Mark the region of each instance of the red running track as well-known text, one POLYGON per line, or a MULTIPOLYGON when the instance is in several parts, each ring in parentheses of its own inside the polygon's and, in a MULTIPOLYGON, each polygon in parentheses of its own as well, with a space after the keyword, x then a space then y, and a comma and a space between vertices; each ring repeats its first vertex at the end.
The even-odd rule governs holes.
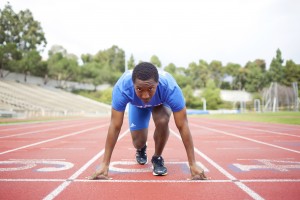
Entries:
MULTIPOLYGON (((106 133, 109 123, 109 118, 89 118, 72 120, 6 125, 0 126, 0 199, 120 199, 190 199, 293 199, 300 199, 300 126, 290 125, 214 120, 194 117, 190 117, 189 122, 194 141, 197 163, 204 168, 211 180, 205 181, 189 181, 190 174, 185 151, 174 122, 170 122, 171 135, 163 154, 169 175, 161 177, 152 176, 151 163, 141 166, 135 163, 135 150, 132 145, 131 138, 126 119, 125 121, 113 154, 109 174, 114 179, 107 181, 90 181, 85 178, 93 173, 98 167, 103 155, 106 133)), ((154 151, 154 146, 152 135, 154 127, 151 122, 148 143, 148 156, 151 157, 154 151)))

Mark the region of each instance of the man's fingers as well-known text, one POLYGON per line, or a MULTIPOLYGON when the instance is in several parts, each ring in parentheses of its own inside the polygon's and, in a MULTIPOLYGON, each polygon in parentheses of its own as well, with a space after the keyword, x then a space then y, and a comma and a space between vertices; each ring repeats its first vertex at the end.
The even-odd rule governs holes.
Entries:
POLYGON ((99 175, 96 174, 91 176, 85 177, 89 180, 110 180, 113 179, 109 177, 101 174, 99 175))
POLYGON ((198 174, 194 176, 193 176, 189 179, 187 180, 208 180, 212 178, 205 177, 207 176, 203 173, 205 172, 198 174))
POLYGON ((195 176, 194 176, 188 179, 189 180, 208 180, 208 178, 204 177, 199 176, 201 175, 197 175, 195 176))

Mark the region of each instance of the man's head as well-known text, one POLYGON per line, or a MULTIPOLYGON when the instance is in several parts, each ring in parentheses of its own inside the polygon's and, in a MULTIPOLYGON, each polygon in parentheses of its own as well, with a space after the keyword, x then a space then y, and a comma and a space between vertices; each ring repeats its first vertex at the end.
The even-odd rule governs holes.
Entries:
POLYGON ((152 79, 156 82, 158 82, 158 71, 156 67, 151 63, 147 62, 142 62, 135 66, 135 67, 133 71, 132 78, 133 83, 135 83, 136 79, 142 80, 143 81, 147 80, 152 79))
POLYGON ((151 99, 155 93, 158 83, 158 79, 159 77, 157 68, 152 64, 147 62, 144 62, 137 64, 133 71, 132 78, 133 84, 134 82, 134 87, 136 94, 144 103, 148 103, 151 99))

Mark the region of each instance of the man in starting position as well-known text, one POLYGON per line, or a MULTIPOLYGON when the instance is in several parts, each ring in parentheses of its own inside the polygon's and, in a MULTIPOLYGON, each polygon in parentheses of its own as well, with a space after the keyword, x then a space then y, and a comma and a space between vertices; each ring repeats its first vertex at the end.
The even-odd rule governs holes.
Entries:
POLYGON ((91 176, 87 178, 91 180, 100 179, 109 179, 108 173, 111 156, 119 135, 123 122, 124 114, 127 104, 129 104, 129 123, 133 144, 136 149, 136 159, 138 163, 142 165, 146 164, 148 160, 146 152, 147 146, 148 127, 151 115, 155 125, 154 137, 155 145, 155 151, 151 161, 153 165, 153 175, 167 175, 167 169, 164 164, 162 153, 169 136, 169 123, 170 117, 173 112, 175 122, 180 134, 187 154, 191 175, 191 179, 196 180, 206 180, 207 178, 203 169, 196 165, 193 142, 188 123, 184 98, 181 90, 173 77, 168 73, 164 71, 158 71, 156 67, 152 64, 147 62, 142 62, 135 67, 133 71, 128 71, 123 74, 114 86, 112 97, 112 103, 111 120, 106 140, 104 157, 99 169, 91 176))

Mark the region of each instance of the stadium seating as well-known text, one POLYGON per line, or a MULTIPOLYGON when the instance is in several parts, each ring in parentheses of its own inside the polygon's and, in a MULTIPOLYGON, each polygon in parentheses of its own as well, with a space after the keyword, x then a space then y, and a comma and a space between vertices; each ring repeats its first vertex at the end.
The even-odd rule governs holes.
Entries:
POLYGON ((4 80, 0 80, 0 117, 21 116, 29 117, 36 116, 69 116, 106 115, 110 113, 111 108, 110 106, 87 98, 77 95, 52 87, 42 87, 37 85, 31 84, 19 83, 14 81, 4 80))

